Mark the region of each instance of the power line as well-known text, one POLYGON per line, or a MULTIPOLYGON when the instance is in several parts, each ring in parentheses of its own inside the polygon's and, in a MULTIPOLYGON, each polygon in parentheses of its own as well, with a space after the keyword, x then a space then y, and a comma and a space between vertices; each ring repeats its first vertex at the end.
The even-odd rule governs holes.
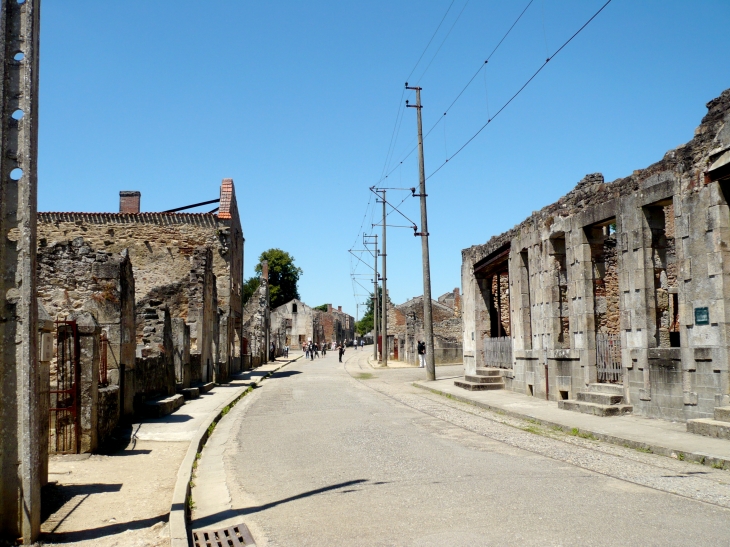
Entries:
POLYGON ((410 78, 425 54, 447 16, 451 8, 455 2, 455 0, 453 0, 450 4, 436 29, 430 39, 413 68, 406 79, 406 80, 410 79, 410 78))
POLYGON ((448 158, 434 171, 426 178, 429 179, 439 171, 452 159, 457 155, 477 137, 504 109, 518 96, 557 54, 562 50, 594 19, 595 19, 612 0, 608 0, 582 27, 581 27, 550 56, 545 61, 537 70, 507 102, 471 137, 453 154, 448 158))
MULTIPOLYGON (((446 109, 443 114, 426 133, 424 137, 424 141, 447 114, 479 74, 487 65, 489 61, 517 24, 534 1, 530 0, 494 48, 485 61, 481 64, 477 70, 446 109)), ((378 184, 384 179, 394 172, 418 148, 416 144, 400 161, 397 166, 392 169, 383 177, 381 173, 381 178, 378 184)))
MULTIPOLYGON (((462 9, 439 46, 437 50, 429 63, 426 68, 418 79, 416 85, 421 81, 425 74, 428 70, 438 54, 447 39, 469 3, 470 0, 467 0, 462 9)), ((409 76, 406 80, 410 80, 410 74, 409 76)))

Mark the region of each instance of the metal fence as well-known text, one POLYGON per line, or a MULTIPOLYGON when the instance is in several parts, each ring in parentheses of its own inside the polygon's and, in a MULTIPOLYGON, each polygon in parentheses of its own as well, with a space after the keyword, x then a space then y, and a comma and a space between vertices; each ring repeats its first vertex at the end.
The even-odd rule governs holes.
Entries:
POLYGON ((57 320, 56 325, 57 344, 56 351, 56 369, 50 392, 49 424, 50 428, 49 441, 49 453, 80 453, 80 349, 77 325, 75 321, 57 320))
POLYGON ((619 334, 609 334, 597 333, 596 338, 597 366, 597 379, 599 383, 622 383, 621 345, 619 334))
POLYGON ((510 337, 484 337, 484 349, 485 365, 488 366, 502 368, 512 368, 512 343, 510 337))

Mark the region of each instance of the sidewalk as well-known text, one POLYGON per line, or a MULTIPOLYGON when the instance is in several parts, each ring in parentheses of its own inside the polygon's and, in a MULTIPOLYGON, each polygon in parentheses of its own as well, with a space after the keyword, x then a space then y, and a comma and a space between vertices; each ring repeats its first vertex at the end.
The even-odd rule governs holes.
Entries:
POLYGON ((730 440, 711 438, 686 432, 686 424, 631 415, 612 417, 601 417, 558 409, 557 402, 544 400, 505 390, 472 392, 454 386, 455 376, 432 381, 415 381, 413 385, 456 400, 519 418, 529 418, 547 426, 558 427, 568 432, 577 429, 579 433, 592 435, 602 441, 644 450, 657 454, 730 469, 730 440))
POLYGON ((191 444, 229 402, 278 369, 297 359, 300 355, 292 355, 286 360, 280 360, 234 376, 230 383, 217 386, 197 399, 187 401, 174 413, 162 418, 146 420, 129 426, 117 443, 121 448, 107 455, 92 454, 53 456, 49 463, 49 480, 52 484, 43 489, 42 541, 47 545, 76 543, 81 546, 110 547, 115 546, 136 547, 161 547, 170 545, 169 521, 173 494, 178 477, 178 472, 191 444))

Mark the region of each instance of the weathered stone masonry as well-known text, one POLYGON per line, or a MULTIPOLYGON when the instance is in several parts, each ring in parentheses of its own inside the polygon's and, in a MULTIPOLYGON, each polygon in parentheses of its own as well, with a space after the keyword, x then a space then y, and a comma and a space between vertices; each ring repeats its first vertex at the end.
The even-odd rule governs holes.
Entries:
POLYGON ((468 375, 491 363, 485 361, 484 341, 498 336, 497 318, 506 314, 494 312, 494 275, 501 271, 501 297, 509 301, 508 323, 500 332, 512 342, 512 361, 504 369, 506 388, 552 399, 572 399, 591 383, 618 383, 635 413, 675 420, 711 417, 715 407, 729 404, 728 353, 730 346, 730 111, 730 89, 707 105, 708 111, 690 142, 667 153, 661 161, 608 184, 600 174, 588 175, 570 193, 489 242, 462 251, 463 331, 465 369, 468 375), (597 343, 615 350, 619 368, 614 376, 597 366, 597 343))

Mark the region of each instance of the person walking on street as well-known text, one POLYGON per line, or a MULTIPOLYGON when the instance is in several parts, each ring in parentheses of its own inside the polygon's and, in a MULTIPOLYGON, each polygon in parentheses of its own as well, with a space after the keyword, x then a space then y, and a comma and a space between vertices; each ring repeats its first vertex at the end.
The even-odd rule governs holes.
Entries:
POLYGON ((314 346, 314 352, 316 357, 319 358, 319 343, 315 343, 314 346))
POLYGON ((340 364, 342 362, 342 358, 345 352, 344 344, 340 343, 339 348, 339 360, 340 364))
POLYGON ((306 343, 304 347, 305 351, 305 360, 308 359, 309 359, 309 345, 307 344, 306 343))
POLYGON ((322 357, 326 357, 327 348, 327 344, 325 341, 322 345, 322 357))
POLYGON ((425 368, 425 359, 426 347, 424 342, 419 340, 417 345, 417 349, 419 361, 419 368, 425 368))
POLYGON ((364 339, 362 339, 361 338, 360 343, 361 350, 364 350, 364 339))
POLYGON ((285 353, 285 357, 288 358, 289 354, 289 348, 288 344, 286 344, 284 349, 285 353))
POLYGON ((314 356, 315 344, 312 342, 310 342, 309 352, 310 360, 312 361, 314 360, 314 356))

